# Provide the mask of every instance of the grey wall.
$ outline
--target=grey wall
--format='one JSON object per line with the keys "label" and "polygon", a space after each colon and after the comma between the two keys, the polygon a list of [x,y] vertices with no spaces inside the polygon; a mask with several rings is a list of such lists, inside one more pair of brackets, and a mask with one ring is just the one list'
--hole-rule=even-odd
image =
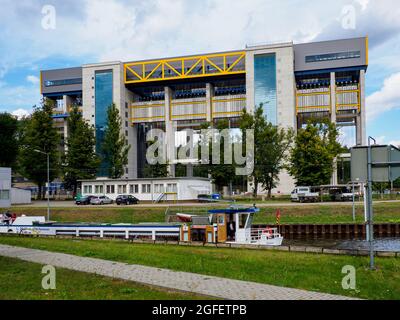
{"label": "grey wall", "polygon": [[67,85],[48,87],[45,86],[45,82],[49,80],[64,80],[71,79],[82,78],[82,67],[75,67],[73,68],[61,69],[41,71],[41,90],[42,94],[58,93],[62,93],[76,91],[82,91],[82,84]]}
{"label": "grey wall", "polygon": [[0,190],[8,190],[9,192],[9,199],[0,199],[0,208],[9,208],[11,205],[11,168],[0,168]]}
{"label": "grey wall", "polygon": [[[295,59],[295,71],[306,71],[322,69],[327,69],[351,67],[365,66],[368,65],[367,52],[367,40],[366,36],[361,38],[357,38],[341,40],[327,41],[311,43],[299,44],[294,45]],[[345,52],[349,52],[351,51],[360,51],[361,57],[360,58],[337,60],[320,62],[308,63],[305,62],[306,56],[324,54]]]}

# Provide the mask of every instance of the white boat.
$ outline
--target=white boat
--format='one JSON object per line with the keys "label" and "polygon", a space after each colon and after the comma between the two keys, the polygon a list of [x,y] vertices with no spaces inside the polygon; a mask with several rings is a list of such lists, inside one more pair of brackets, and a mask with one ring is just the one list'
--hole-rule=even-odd
{"label": "white boat", "polygon": [[218,228],[222,223],[229,228],[227,221],[228,217],[232,217],[232,221],[234,225],[234,241],[225,241],[228,243],[252,245],[278,246],[282,245],[283,239],[282,235],[278,232],[278,228],[272,228],[268,227],[261,229],[256,229],[252,227],[254,215],[259,212],[259,209],[255,207],[248,208],[244,208],[232,206],[231,208],[223,209],[209,210],[209,214],[217,216],[217,224]]}

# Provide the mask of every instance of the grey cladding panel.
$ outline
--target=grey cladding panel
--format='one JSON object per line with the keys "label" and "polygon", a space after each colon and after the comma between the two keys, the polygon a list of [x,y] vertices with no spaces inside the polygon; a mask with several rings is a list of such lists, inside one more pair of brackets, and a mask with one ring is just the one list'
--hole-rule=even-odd
{"label": "grey cladding panel", "polygon": [[52,86],[46,87],[45,85],[46,81],[55,81],[77,79],[82,79],[82,67],[77,67],[75,68],[60,69],[52,70],[42,71],[41,87],[43,94],[60,93],[78,91],[82,91],[82,84],[76,84],[62,85]]}
{"label": "grey cladding panel", "polygon": [[[367,57],[367,38],[363,37],[364,38],[357,38],[341,40],[327,41],[311,43],[299,44],[294,45],[295,59],[295,72],[326,69],[330,69],[365,66],[368,64]],[[312,62],[306,63],[306,57],[310,56],[340,53],[359,52],[360,52],[360,58],[356,58],[335,60]]]}

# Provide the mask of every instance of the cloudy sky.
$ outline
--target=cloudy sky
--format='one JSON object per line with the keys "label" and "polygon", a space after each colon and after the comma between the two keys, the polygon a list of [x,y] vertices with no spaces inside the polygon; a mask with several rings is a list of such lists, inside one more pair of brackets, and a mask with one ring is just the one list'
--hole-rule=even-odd
{"label": "cloudy sky", "polygon": [[[280,41],[292,41],[296,43],[368,35],[370,40],[369,67],[367,74],[367,106],[368,134],[378,138],[378,142],[400,144],[400,1],[396,0],[273,0],[71,0],[67,1],[35,0],[0,0],[0,111],[9,111],[19,115],[31,111],[33,106],[40,100],[39,87],[39,70],[80,65],[86,63],[114,60],[131,60],[217,51],[243,49],[246,44],[265,43]],[[47,19],[49,6],[55,9],[55,26]],[[354,139],[354,133],[346,131],[342,138],[345,142]]]}

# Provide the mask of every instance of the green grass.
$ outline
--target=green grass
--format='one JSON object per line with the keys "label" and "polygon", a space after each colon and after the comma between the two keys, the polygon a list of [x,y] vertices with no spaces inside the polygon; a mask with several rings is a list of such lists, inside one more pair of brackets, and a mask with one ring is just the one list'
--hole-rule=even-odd
{"label": "green grass", "polygon": [[60,268],[56,269],[56,290],[44,290],[41,285],[42,279],[45,275],[41,273],[42,265],[0,256],[0,300],[174,300],[205,299],[203,297],[155,288],[125,281],[113,279],[97,275],[78,272]]}
{"label": "green grass", "polygon": [[[282,286],[370,299],[400,299],[400,259],[392,258],[377,258],[378,271],[368,271],[368,259],[364,257],[321,255],[264,250],[256,250],[156,245],[96,240],[82,240],[43,238],[30,238],[11,236],[1,236],[0,243],[31,248],[74,254],[80,256],[93,257],[123,262],[197,273]],[[357,291],[344,291],[341,286],[342,276],[341,269],[347,265],[353,265],[357,271]]]}
{"label": "green grass", "polygon": [[[101,208],[85,207],[72,207],[68,208],[51,208],[51,219],[61,222],[92,222],[115,223],[165,222],[165,212],[166,208],[154,207],[142,208],[144,207],[105,207]],[[256,215],[254,223],[260,224],[271,223],[275,223],[275,216],[277,208],[281,208],[281,224],[310,223],[319,223],[323,224],[336,223],[352,223],[352,206],[340,204],[334,205],[336,206],[323,204],[317,205],[279,205],[261,208],[260,213]],[[385,222],[400,223],[400,202],[393,202],[391,203],[376,203],[374,206],[375,222]],[[10,210],[16,214],[35,215],[46,215],[46,208],[24,207],[14,207]],[[363,205],[356,205],[357,222],[362,223],[364,219]],[[201,209],[205,212],[207,207],[194,208],[186,207],[181,207],[180,212],[194,212]]]}

